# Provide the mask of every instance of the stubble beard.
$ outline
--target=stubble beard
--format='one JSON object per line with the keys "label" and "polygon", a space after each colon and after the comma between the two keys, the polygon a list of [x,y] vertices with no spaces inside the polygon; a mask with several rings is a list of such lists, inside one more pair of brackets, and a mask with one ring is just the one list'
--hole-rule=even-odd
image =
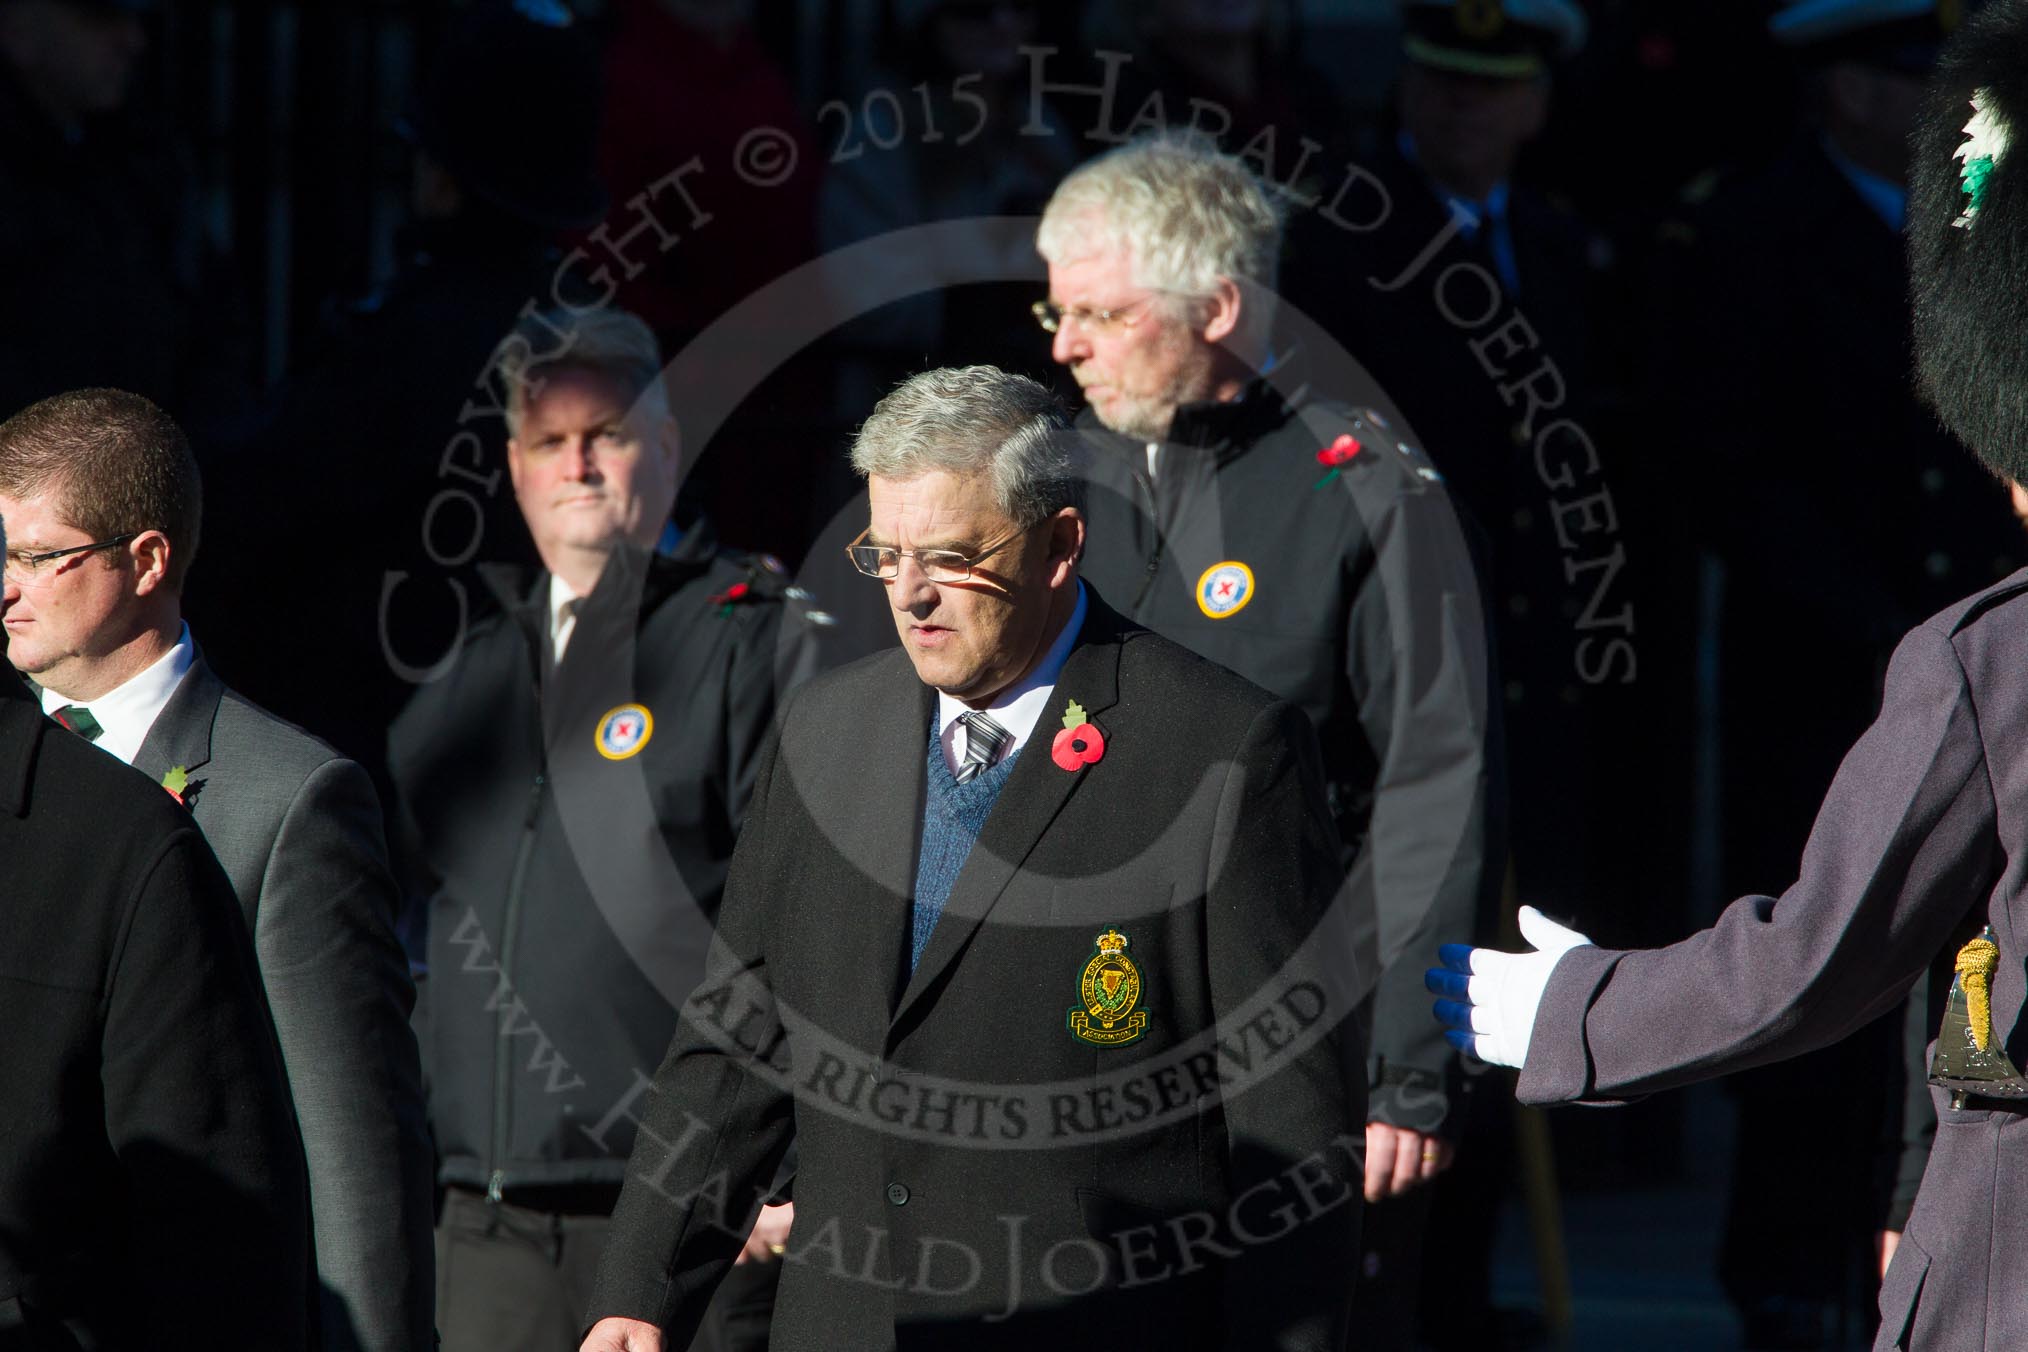
{"label": "stubble beard", "polygon": [[1212,380],[1212,367],[1208,358],[1201,359],[1194,353],[1185,357],[1155,394],[1117,399],[1115,412],[1109,417],[1094,405],[1093,411],[1109,430],[1139,440],[1159,443],[1167,440],[1173,428],[1177,410],[1182,406],[1208,397]]}

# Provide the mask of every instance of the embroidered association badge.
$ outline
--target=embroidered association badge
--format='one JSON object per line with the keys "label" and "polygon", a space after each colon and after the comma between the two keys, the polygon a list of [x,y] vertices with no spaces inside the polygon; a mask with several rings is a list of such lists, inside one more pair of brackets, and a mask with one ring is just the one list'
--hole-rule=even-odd
{"label": "embroidered association badge", "polygon": [[1123,1046],[1139,1039],[1147,1029],[1149,1014],[1139,1008],[1143,982],[1135,964],[1125,954],[1131,940],[1112,927],[1096,938],[1095,953],[1083,970],[1079,985],[1081,1005],[1067,1011],[1067,1024],[1072,1037],[1092,1045],[1108,1047]]}
{"label": "embroidered association badge", "polygon": [[599,721],[595,735],[595,745],[600,755],[609,760],[624,760],[638,753],[651,739],[654,727],[652,715],[646,707],[638,704],[625,704],[610,710]]}
{"label": "embroidered association badge", "polygon": [[1236,561],[1225,561],[1213,565],[1200,576],[1196,588],[1196,599],[1201,611],[1210,618],[1223,619],[1237,613],[1249,603],[1255,592],[1255,576],[1246,564]]}

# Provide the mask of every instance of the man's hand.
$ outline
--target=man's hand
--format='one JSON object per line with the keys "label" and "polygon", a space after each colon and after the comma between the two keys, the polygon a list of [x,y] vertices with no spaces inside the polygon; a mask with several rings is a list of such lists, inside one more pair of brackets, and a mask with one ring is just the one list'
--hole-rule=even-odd
{"label": "man's hand", "polygon": [[1445,944],[1438,952],[1444,967],[1426,972],[1426,989],[1445,998],[1434,1005],[1436,1018],[1447,1026],[1446,1038],[1454,1047],[1469,1051],[1491,1064],[1520,1068],[1525,1062],[1536,1012],[1553,969],[1569,949],[1590,944],[1588,937],[1554,922],[1532,907],[1524,906],[1517,912],[1521,934],[1537,951],[1517,955],[1459,944]]}
{"label": "man's hand", "polygon": [[595,1324],[581,1346],[580,1352],[663,1352],[664,1340],[660,1329],[655,1325],[627,1318],[607,1317]]}
{"label": "man's hand", "polygon": [[1438,1136],[1375,1121],[1367,1123],[1365,1131],[1366,1146],[1364,1196],[1369,1203],[1403,1195],[1449,1168],[1453,1162],[1455,1151],[1452,1143]]}
{"label": "man's hand", "polygon": [[785,1251],[793,1220],[793,1203],[763,1206],[745,1244],[735,1259],[735,1265],[751,1262],[765,1263],[779,1260]]}

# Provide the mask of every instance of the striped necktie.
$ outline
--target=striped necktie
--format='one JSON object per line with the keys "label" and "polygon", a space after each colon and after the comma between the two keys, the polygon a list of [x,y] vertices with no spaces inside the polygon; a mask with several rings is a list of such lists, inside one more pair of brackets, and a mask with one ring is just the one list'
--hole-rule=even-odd
{"label": "striped necktie", "polygon": [[1011,738],[1011,732],[984,713],[967,712],[960,715],[959,722],[966,728],[966,744],[963,760],[955,772],[955,781],[960,784],[966,783],[993,764],[1003,747]]}
{"label": "striped necktie", "polygon": [[66,705],[58,708],[51,715],[60,725],[90,742],[94,742],[102,735],[103,727],[87,707],[78,705]]}

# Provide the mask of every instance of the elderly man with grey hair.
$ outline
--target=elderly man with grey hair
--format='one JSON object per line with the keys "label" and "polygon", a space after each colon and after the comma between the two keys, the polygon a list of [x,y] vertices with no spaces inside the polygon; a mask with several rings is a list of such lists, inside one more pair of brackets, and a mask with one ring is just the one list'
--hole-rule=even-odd
{"label": "elderly man with grey hair", "polygon": [[900,643],[807,685],[786,709],[733,864],[709,971],[654,1082],[598,1284],[586,1352],[682,1347],[793,1141],[795,1213],[770,1346],[777,1349],[1118,1347],[1338,1349],[1345,1341],[1363,1139],[1359,974],[1341,961],[1372,926],[1342,877],[1311,729],[1299,710],[1121,617],[1079,576],[1086,535],[1080,443],[1043,387],[987,366],[916,375],[881,401],[858,435],[852,462],[869,483],[870,521],[849,549],[857,569],[884,589]]}
{"label": "elderly man with grey hair", "polygon": [[[438,1231],[437,1318],[445,1350],[553,1352],[574,1346],[649,1079],[703,965],[730,858],[779,695],[814,667],[812,612],[768,561],[719,551],[703,518],[676,509],[681,453],[654,337],[637,316],[597,309],[530,314],[500,348],[513,494],[543,567],[482,569],[491,601],[440,678],[421,687],[390,732],[390,760],[411,903],[428,918],[422,1042],[444,1205]],[[700,1348],[765,1345],[765,1310],[788,1211],[772,1209],[746,1251],[737,1297]],[[741,1331],[755,1306],[761,1329]]]}
{"label": "elderly man with grey hair", "polygon": [[1430,1026],[1418,957],[1433,935],[1474,932],[1474,917],[1490,909],[1502,851],[1489,834],[1491,773],[1487,645],[1470,554],[1440,475],[1388,414],[1318,399],[1307,383],[1324,366],[1269,349],[1282,221],[1274,198],[1244,163],[1195,140],[1170,135],[1132,143],[1084,165],[1059,185],[1041,220],[1037,244],[1049,267],[1050,296],[1035,312],[1089,403],[1079,423],[1092,448],[1091,543],[1085,571],[1130,617],[1263,686],[1307,713],[1320,739],[1339,858],[1351,877],[1370,882],[1378,905],[1382,962],[1373,1020],[1358,1328],[1365,1348],[1407,1345],[1430,1179],[1449,1166],[1461,1077],[1457,1057]]}

